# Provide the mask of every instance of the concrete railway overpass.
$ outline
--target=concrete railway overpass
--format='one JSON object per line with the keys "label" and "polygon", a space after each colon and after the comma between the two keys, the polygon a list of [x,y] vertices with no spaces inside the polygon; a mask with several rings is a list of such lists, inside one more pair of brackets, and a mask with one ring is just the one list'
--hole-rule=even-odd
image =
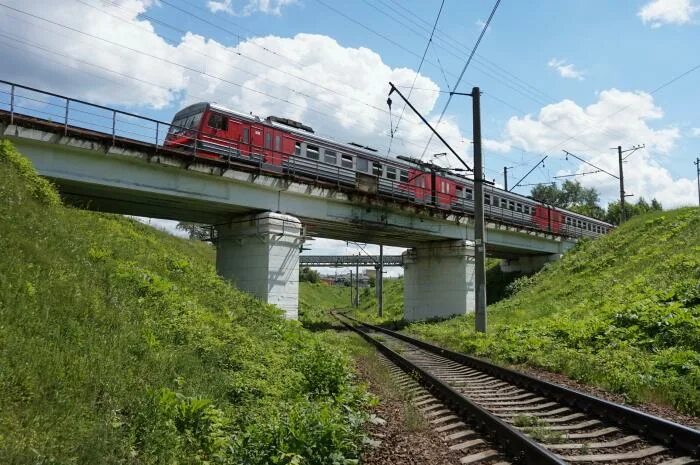
{"label": "concrete railway overpass", "polygon": [[[84,208],[115,213],[212,224],[217,230],[217,270],[222,276],[235,282],[238,287],[284,309],[288,317],[296,319],[298,304],[298,279],[299,251],[305,237],[312,236],[411,248],[404,256],[406,317],[412,319],[451,315],[473,310],[473,220],[467,216],[435,211],[305,178],[264,174],[252,167],[209,162],[166,149],[156,143],[126,137],[115,129],[118,111],[97,107],[113,112],[112,133],[101,132],[77,126],[69,118],[62,122],[0,110],[0,134],[13,142],[24,155],[30,158],[39,173],[55,182],[67,202]],[[574,240],[537,231],[488,222],[486,247],[488,255],[509,260],[512,266],[536,267],[559,256],[575,244]]]}

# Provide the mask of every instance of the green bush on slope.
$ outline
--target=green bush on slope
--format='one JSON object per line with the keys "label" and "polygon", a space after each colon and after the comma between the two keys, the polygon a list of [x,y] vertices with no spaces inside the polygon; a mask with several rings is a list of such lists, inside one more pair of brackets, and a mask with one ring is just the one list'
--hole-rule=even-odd
{"label": "green bush on slope", "polygon": [[408,331],[454,348],[508,363],[525,363],[564,373],[578,380],[595,384],[624,395],[631,401],[653,401],[671,404],[683,412],[700,414],[700,213],[696,207],[637,216],[609,235],[593,241],[582,241],[560,261],[512,288],[519,289],[514,296],[489,307],[489,332],[486,336],[474,333],[472,314],[436,324],[413,324]]}
{"label": "green bush on slope", "polygon": [[3,254],[0,267],[0,463],[97,464],[124,463],[155,464],[333,464],[352,463],[359,453],[357,447],[365,394],[352,386],[347,359],[294,322],[283,321],[278,310],[234,289],[214,274],[209,246],[172,237],[125,218],[82,211],[61,206],[56,193],[7,142],[0,142],[0,244]]}

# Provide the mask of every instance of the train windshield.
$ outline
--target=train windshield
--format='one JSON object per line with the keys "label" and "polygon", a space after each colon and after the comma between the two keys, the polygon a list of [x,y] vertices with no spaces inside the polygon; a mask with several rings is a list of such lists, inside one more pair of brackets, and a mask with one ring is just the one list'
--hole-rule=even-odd
{"label": "train windshield", "polygon": [[196,113],[184,116],[176,115],[176,118],[173,122],[169,132],[172,134],[177,134],[189,129],[198,129],[202,118],[203,112]]}

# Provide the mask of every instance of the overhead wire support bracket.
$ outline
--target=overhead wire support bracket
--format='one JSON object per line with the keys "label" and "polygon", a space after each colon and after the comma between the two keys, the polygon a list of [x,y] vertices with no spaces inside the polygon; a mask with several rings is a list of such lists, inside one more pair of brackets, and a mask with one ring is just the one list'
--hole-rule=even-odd
{"label": "overhead wire support bracket", "polygon": [[520,183],[524,180],[549,157],[546,154],[540,161],[521,178],[512,188],[506,190],[510,192],[520,185]]}
{"label": "overhead wire support bracket", "polygon": [[619,179],[619,176],[613,174],[597,166],[578,156],[566,150],[562,150],[567,156],[571,156],[584,163],[601,172],[603,172],[611,176],[616,179]]}
{"label": "overhead wire support bracket", "polygon": [[[453,148],[449,144],[433,127],[426,119],[410,102],[398,89],[391,81],[390,84],[391,89],[387,100],[387,104],[391,107],[391,99],[390,97],[393,92],[396,92],[409,107],[430,129],[450,151],[467,169],[469,171],[474,171]],[[466,95],[472,95],[470,94],[463,94]]]}

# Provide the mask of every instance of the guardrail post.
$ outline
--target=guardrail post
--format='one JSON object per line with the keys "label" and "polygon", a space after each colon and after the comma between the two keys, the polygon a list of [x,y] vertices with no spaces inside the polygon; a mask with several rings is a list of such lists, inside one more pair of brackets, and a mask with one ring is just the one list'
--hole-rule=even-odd
{"label": "guardrail post", "polygon": [[112,127],[112,143],[113,147],[115,145],[116,133],[116,111],[113,110]]}
{"label": "guardrail post", "polygon": [[67,132],[69,113],[69,107],[70,99],[66,99],[65,113],[64,120],[64,136],[67,136]]}
{"label": "guardrail post", "polygon": [[15,84],[11,85],[11,90],[10,111],[10,124],[12,125],[14,121],[14,106],[15,88]]}
{"label": "guardrail post", "polygon": [[157,152],[158,147],[159,131],[159,123],[157,120],[156,125],[155,143],[155,148]]}

